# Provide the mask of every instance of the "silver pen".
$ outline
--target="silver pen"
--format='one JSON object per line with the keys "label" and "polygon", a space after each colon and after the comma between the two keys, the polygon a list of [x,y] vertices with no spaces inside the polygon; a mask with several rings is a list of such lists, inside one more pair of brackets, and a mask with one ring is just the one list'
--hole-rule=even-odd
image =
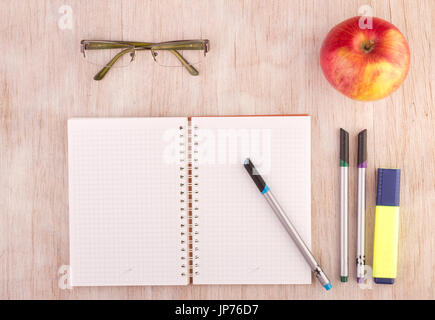
{"label": "silver pen", "polygon": [[341,282],[347,282],[349,273],[348,269],[349,267],[348,244],[348,192],[349,170],[349,133],[343,129],[340,129],[340,160],[339,164],[340,168],[340,278]]}
{"label": "silver pen", "polygon": [[366,179],[367,157],[367,130],[365,129],[358,134],[358,179],[357,202],[357,255],[356,259],[357,275],[357,283],[363,283],[365,277],[364,273],[365,259],[365,227],[366,193]]}
{"label": "silver pen", "polygon": [[326,290],[330,290],[332,286],[329,280],[298,233],[292,224],[282,208],[261,176],[257,171],[250,159],[245,159],[244,166],[253,180],[259,190],[264,196],[278,218],[285,228],[303,256],[314,274],[321,284]]}

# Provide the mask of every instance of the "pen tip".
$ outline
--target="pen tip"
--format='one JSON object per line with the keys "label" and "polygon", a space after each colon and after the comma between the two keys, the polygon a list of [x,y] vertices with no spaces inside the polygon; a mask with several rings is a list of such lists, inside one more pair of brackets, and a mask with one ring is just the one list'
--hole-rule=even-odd
{"label": "pen tip", "polygon": [[328,292],[332,287],[331,283],[327,283],[329,284],[324,285],[324,287]]}
{"label": "pen tip", "polygon": [[340,129],[340,166],[343,167],[348,167],[349,165],[349,136],[348,132],[341,128]]}
{"label": "pen tip", "polygon": [[347,131],[341,128],[340,129],[340,135],[344,136],[348,136],[349,134]]}
{"label": "pen tip", "polygon": [[363,129],[358,135],[358,149],[357,158],[358,168],[367,168],[367,129]]}
{"label": "pen tip", "polygon": [[346,276],[341,276],[340,278],[341,282],[346,283],[344,282],[348,282],[348,277]]}

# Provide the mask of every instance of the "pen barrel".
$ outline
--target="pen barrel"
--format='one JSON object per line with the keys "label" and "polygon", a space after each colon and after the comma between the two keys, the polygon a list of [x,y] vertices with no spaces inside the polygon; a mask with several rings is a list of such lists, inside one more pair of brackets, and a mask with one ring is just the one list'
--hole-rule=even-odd
{"label": "pen barrel", "polygon": [[264,194],[265,198],[288,233],[296,245],[306,261],[309,265],[312,271],[323,286],[327,285],[330,281],[324,273],[317,262],[309,249],[306,245],[297,231],[274,196],[270,190]]}
{"label": "pen barrel", "polygon": [[328,285],[330,282],[326,275],[320,267],[321,266],[317,266],[315,270],[312,270],[312,271],[322,286]]}
{"label": "pen barrel", "polygon": [[348,277],[348,270],[349,266],[348,257],[348,191],[349,171],[349,167],[340,167],[340,277]]}
{"label": "pen barrel", "polygon": [[357,211],[357,255],[356,259],[357,271],[357,279],[364,279],[365,251],[365,226],[366,186],[366,168],[358,168],[358,178]]}

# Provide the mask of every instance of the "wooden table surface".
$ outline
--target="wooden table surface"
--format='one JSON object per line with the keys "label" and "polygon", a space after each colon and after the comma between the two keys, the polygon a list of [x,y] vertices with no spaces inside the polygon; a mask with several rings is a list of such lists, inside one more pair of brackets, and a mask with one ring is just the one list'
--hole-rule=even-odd
{"label": "wooden table surface", "polygon": [[[38,298],[51,299],[119,298],[124,299],[344,299],[435,299],[435,143],[433,54],[435,5],[432,0],[410,1],[351,1],[347,0],[311,1],[222,1],[122,1],[12,1],[0,0],[0,299]],[[71,117],[154,116],[290,114],[306,113],[312,115],[312,250],[333,281],[334,288],[328,293],[314,285],[216,285],[164,287],[107,287],[59,289],[59,267],[69,264],[67,146],[67,119]],[[355,206],[356,168],[350,169],[350,283],[339,283],[339,198],[338,135],[340,126],[350,131],[351,163],[356,161],[356,135],[361,129],[368,128],[367,251],[368,265],[372,262],[375,190],[375,170],[379,167],[397,167],[402,169],[399,257],[397,283],[392,286],[375,285],[370,289],[361,289],[356,285],[354,264],[356,227]],[[319,63],[320,46],[328,30],[341,21],[358,14],[358,7],[370,4],[376,16],[392,22],[401,30],[409,42],[411,53],[411,67],[407,79],[399,90],[385,100],[369,103],[352,101],[334,90],[323,77]],[[79,52],[81,39],[114,39],[156,41],[208,37],[212,46],[198,77],[193,77],[181,68],[161,68],[148,55],[139,55],[133,67],[113,69],[101,83],[91,80],[98,68],[84,62]]]}

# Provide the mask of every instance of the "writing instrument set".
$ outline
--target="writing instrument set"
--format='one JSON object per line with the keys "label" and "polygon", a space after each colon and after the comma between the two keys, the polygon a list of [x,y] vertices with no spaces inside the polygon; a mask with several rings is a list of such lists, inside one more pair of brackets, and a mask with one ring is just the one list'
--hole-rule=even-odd
{"label": "writing instrument set", "polygon": [[[379,168],[377,178],[377,195],[374,240],[373,273],[375,283],[384,284],[393,284],[397,273],[397,263],[399,216],[400,181],[400,169],[387,169]],[[365,237],[366,209],[366,181],[367,159],[367,130],[365,129],[358,134],[357,174],[357,213],[356,270],[356,277],[357,283],[365,283],[365,251],[366,241]],[[340,282],[347,282],[349,273],[348,258],[349,239],[348,226],[349,149],[349,134],[344,129],[340,129],[340,253]]]}
{"label": "writing instrument set", "polygon": [[[385,169],[379,168],[378,173],[374,247],[373,274],[375,283],[384,284],[393,284],[397,273],[397,259],[399,216],[400,179],[400,169]],[[357,173],[357,232],[356,255],[356,281],[360,284],[365,282],[365,251],[366,241],[365,237],[366,211],[366,181],[367,159],[367,130],[365,129],[358,134]],[[302,239],[266,183],[249,158],[244,161],[244,166],[257,187],[268,203],[294,242],[315,276],[326,290],[330,290],[332,286],[329,280]],[[349,272],[349,232],[348,228],[349,214],[348,210],[349,194],[349,133],[341,128],[340,133],[340,158],[339,163],[340,171],[340,282],[348,282]]]}

